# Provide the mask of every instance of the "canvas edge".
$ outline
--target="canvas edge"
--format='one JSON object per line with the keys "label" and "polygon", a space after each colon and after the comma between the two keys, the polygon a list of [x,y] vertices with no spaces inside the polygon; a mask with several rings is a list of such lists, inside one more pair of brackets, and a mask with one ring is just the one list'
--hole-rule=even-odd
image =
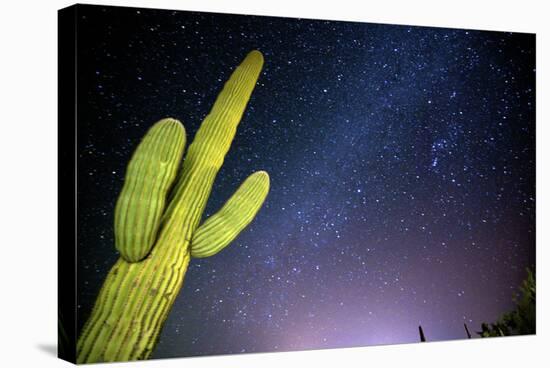
{"label": "canvas edge", "polygon": [[77,18],[77,4],[58,10],[58,107],[58,237],[58,347],[57,354],[59,358],[76,364],[76,309],[77,305],[76,282],[76,248],[77,244],[76,213],[77,209],[76,190],[76,142],[76,106]]}

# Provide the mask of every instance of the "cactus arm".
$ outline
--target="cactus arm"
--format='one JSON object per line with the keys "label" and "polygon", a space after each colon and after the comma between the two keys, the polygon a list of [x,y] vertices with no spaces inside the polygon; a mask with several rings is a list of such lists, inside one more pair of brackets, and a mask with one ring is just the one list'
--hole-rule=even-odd
{"label": "cactus arm", "polygon": [[172,185],[178,169],[185,144],[185,130],[182,124],[174,119],[168,118],[159,121],[151,127],[140,143],[129,162],[125,177],[123,188],[118,198],[115,210],[114,230],[115,234],[115,246],[125,260],[129,262],[136,262],[142,259],[149,253],[155,242],[161,219],[164,210],[167,193]]}
{"label": "cactus arm", "polygon": [[269,190],[269,175],[264,171],[258,171],[247,178],[238,189],[219,211],[210,217],[201,225],[197,229],[194,233],[191,243],[191,256],[195,258],[202,258],[214,255],[230,244],[247,225],[252,221],[264,202]]}

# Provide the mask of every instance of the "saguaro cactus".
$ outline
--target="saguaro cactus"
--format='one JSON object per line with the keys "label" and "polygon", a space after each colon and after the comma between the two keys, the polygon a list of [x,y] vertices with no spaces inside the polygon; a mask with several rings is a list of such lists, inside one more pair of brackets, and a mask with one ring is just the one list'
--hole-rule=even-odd
{"label": "saguaro cactus", "polygon": [[[77,343],[77,363],[146,359],[150,356],[157,341],[162,327],[181,287],[191,257],[207,257],[215,254],[226,246],[250,223],[261,206],[269,190],[269,175],[262,170],[252,174],[218,212],[198,226],[216,175],[222,164],[263,65],[263,55],[257,51],[251,51],[236,69],[218,97],[210,113],[204,120],[188,150],[179,175],[177,173],[185,143],[185,132],[181,122],[170,118],[161,120],[150,129],[136,150],[127,168],[124,185],[115,210],[115,242],[121,256],[107,275],[89,318],[84,326]],[[170,196],[167,204],[167,195],[170,190]]]}

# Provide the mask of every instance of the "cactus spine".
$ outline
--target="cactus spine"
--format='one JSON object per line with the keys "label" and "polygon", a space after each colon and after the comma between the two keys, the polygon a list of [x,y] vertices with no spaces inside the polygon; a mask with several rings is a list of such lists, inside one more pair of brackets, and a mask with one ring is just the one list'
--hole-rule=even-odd
{"label": "cactus spine", "polygon": [[269,190],[269,176],[263,171],[252,174],[219,211],[199,227],[200,220],[216,175],[222,164],[263,65],[263,57],[259,51],[252,51],[234,72],[218,97],[210,113],[203,122],[190,146],[179,176],[173,188],[170,202],[165,209],[165,198],[175,176],[185,141],[185,133],[182,124],[173,119],[162,120],[151,128],[136,151],[127,169],[126,181],[115,210],[116,247],[122,255],[109,272],[90,315],[80,335],[77,346],[77,363],[146,359],[151,355],[163,325],[182,285],[191,256],[202,257],[213,255],[228,245],[253,218],[261,206]]}

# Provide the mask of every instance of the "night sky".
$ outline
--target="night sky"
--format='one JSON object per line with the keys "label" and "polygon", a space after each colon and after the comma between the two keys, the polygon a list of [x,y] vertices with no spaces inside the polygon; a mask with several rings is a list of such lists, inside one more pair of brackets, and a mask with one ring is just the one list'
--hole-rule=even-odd
{"label": "night sky", "polygon": [[216,180],[205,215],[214,213],[250,173],[266,169],[271,177],[271,191],[257,217],[229,247],[210,259],[192,260],[182,290],[165,325],[154,357],[291,350],[416,342],[420,323],[429,341],[465,338],[464,323],[474,332],[513,308],[513,296],[535,258],[535,35],[525,34],[313,20],[105,7],[81,6],[78,15],[78,291],[79,329],[84,323],[108,270],[117,258],[113,237],[113,212],[128,160],[145,132],[157,120],[171,115],[184,123],[190,142],[229,75],[251,49],[262,51],[266,63],[227,158]]}

